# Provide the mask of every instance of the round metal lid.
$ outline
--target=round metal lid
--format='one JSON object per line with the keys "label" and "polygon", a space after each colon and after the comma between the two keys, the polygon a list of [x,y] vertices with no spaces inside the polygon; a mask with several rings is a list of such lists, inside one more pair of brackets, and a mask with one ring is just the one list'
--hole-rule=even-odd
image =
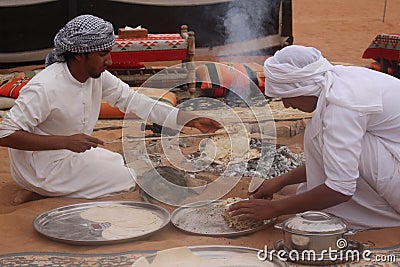
{"label": "round metal lid", "polygon": [[313,235],[317,234],[320,235],[324,235],[339,234],[347,232],[347,226],[344,221],[339,218],[324,212],[318,211],[308,211],[297,215],[288,219],[284,222],[282,226],[283,230],[292,233],[307,235]]}

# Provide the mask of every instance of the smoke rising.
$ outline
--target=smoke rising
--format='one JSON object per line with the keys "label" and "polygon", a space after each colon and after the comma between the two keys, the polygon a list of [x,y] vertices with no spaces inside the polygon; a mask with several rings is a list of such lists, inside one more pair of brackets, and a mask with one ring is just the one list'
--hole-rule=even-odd
{"label": "smoke rising", "polygon": [[[237,43],[263,37],[269,34],[277,33],[277,26],[279,23],[279,15],[278,13],[280,1],[278,0],[235,0],[229,2],[226,14],[223,18],[223,23],[225,30],[225,44],[230,44]],[[245,52],[249,50],[248,45],[244,44],[241,50],[239,47],[239,51],[242,50]],[[224,51],[225,55],[230,54],[229,51]]]}

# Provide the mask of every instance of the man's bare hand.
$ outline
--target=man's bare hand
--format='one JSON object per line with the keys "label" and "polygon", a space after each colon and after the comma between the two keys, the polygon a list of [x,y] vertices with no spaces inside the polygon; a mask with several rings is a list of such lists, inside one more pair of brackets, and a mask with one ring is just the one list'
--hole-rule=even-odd
{"label": "man's bare hand", "polygon": [[199,117],[191,120],[187,123],[184,125],[188,127],[193,127],[198,129],[199,130],[203,133],[213,133],[217,130],[224,127],[221,124],[214,120],[209,118],[203,117]]}
{"label": "man's bare hand", "polygon": [[232,216],[238,216],[238,220],[248,220],[246,219],[264,220],[274,218],[278,216],[278,215],[273,204],[274,202],[270,200],[260,199],[252,199],[248,200],[244,200],[233,204],[229,207],[229,211]]}
{"label": "man's bare hand", "polygon": [[67,141],[66,148],[74,152],[80,153],[89,150],[93,147],[97,147],[99,145],[103,145],[104,143],[103,141],[97,138],[84,134],[75,134],[67,137]]}
{"label": "man's bare hand", "polygon": [[277,192],[282,189],[282,188],[277,178],[272,178],[264,180],[264,181],[256,190],[255,192],[249,193],[249,198],[258,199],[271,199],[273,198],[273,194]]}

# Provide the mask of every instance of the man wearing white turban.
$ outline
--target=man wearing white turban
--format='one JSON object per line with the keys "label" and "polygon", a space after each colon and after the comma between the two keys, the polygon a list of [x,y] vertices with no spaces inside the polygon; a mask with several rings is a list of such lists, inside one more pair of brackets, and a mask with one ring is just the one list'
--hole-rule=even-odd
{"label": "man wearing white turban", "polygon": [[81,15],[68,22],[56,35],[54,41],[55,49],[46,57],[46,68],[32,78],[22,90],[14,105],[6,115],[0,125],[0,145],[8,147],[11,165],[11,174],[16,183],[23,188],[17,195],[14,202],[20,203],[44,196],[59,196],[91,199],[132,190],[135,186],[135,171],[124,166],[124,161],[121,155],[99,147],[103,141],[91,136],[99,115],[102,99],[126,113],[134,112],[138,117],[149,120],[160,125],[178,129],[183,125],[194,127],[203,132],[212,132],[221,127],[216,121],[179,110],[131,90],[128,85],[106,70],[112,63],[110,52],[115,42],[112,23],[91,15]]}
{"label": "man wearing white turban", "polygon": [[[231,206],[232,215],[241,215],[240,219],[265,219],[312,210],[323,210],[342,218],[355,230],[386,227],[400,226],[400,195],[398,191],[400,187],[400,106],[397,101],[400,97],[400,80],[388,75],[361,67],[351,66],[331,65],[316,48],[293,45],[283,48],[265,61],[266,95],[273,97],[280,97],[286,108],[291,107],[307,112],[314,112],[312,119],[307,123],[304,140],[305,165],[273,179],[268,179],[254,192],[250,193],[251,199]],[[278,200],[268,199],[286,185],[301,183],[296,195]]]}

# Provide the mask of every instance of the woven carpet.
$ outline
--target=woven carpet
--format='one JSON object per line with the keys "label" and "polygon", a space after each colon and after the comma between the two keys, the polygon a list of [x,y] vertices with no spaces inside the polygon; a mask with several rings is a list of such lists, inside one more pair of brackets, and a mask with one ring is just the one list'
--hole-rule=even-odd
{"label": "woven carpet", "polygon": [[[131,266],[136,259],[142,256],[150,255],[156,252],[155,250],[138,250],[111,254],[82,254],[68,253],[46,252],[36,252],[16,253],[0,255],[0,267],[9,267],[13,266],[30,267],[50,267],[72,266],[76,267],[93,266],[112,267],[116,266],[120,267]],[[370,249],[372,253],[371,261],[362,260],[358,262],[352,262],[343,264],[333,265],[339,267],[375,267],[379,266],[383,267],[390,266],[400,266],[400,244],[393,247],[377,249]],[[375,258],[382,259],[386,259],[386,261],[376,261]],[[289,266],[301,266],[294,264],[288,263]]]}
{"label": "woven carpet", "polygon": [[147,250],[145,251],[132,251],[110,254],[83,254],[69,253],[47,252],[31,252],[0,255],[0,267],[9,267],[13,266],[28,267],[66,267],[64,266],[73,267],[93,266],[112,267],[116,266],[121,267],[131,266],[137,258],[155,253],[157,251]]}

